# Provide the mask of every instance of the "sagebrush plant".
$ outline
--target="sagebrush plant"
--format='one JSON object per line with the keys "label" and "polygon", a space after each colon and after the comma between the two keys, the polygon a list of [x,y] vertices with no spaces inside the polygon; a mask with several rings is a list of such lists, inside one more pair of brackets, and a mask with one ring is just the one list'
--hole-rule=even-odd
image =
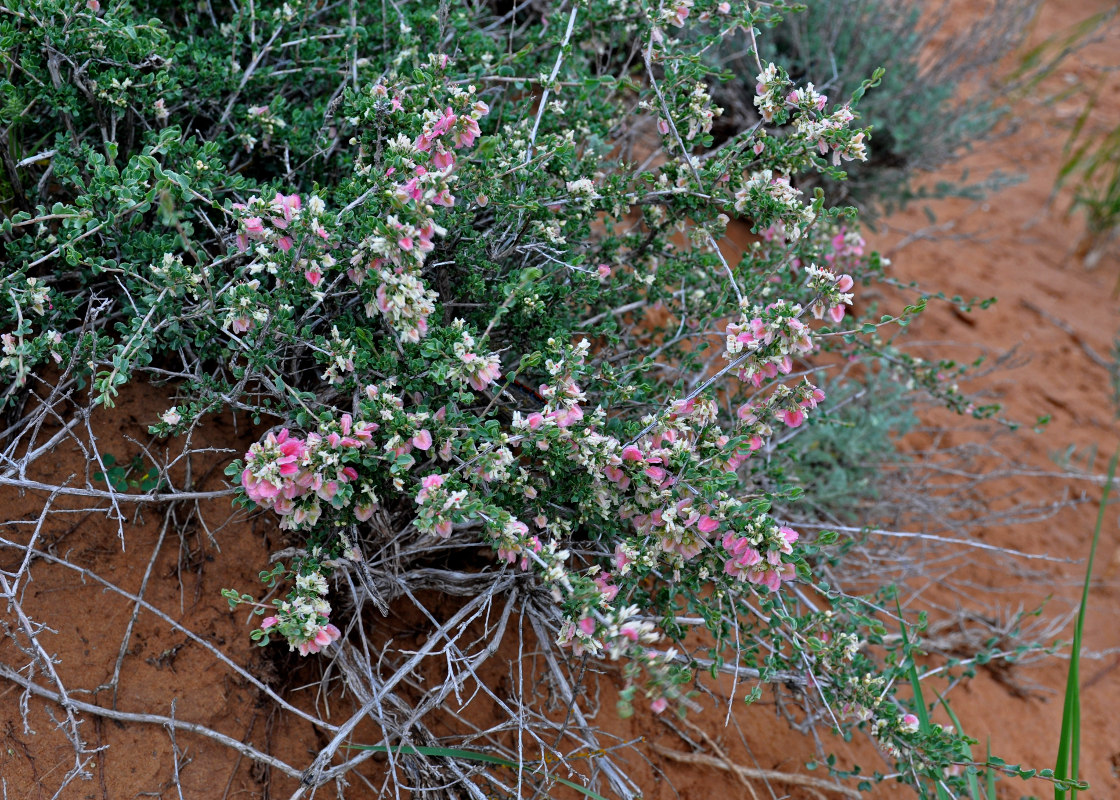
{"label": "sagebrush plant", "polygon": [[[977,415],[940,366],[898,353],[883,330],[921,308],[871,321],[850,310],[885,266],[862,240],[856,215],[798,187],[868,157],[869,131],[858,126],[857,105],[873,77],[846,95],[824,94],[757,56],[758,29],[788,9],[737,2],[601,0],[573,4],[305,3],[295,0],[226,6],[36,0],[0,8],[5,173],[1,307],[4,402],[13,405],[36,373],[56,362],[96,404],[112,407],[123,385],[139,380],[173,381],[176,401],[150,427],[155,436],[193,436],[208,415],[233,410],[261,426],[260,440],[226,470],[245,508],[273,515],[296,551],[261,573],[275,600],[259,601],[242,586],[225,593],[261,616],[254,640],[327,655],[362,635],[361,614],[376,581],[410,590],[452,588],[469,602],[447,626],[492,603],[520,604],[550,661],[572,654],[621,664],[620,713],[695,709],[699,672],[731,672],[754,687],[789,684],[836,727],[869,730],[905,783],[964,788],[961,734],[917,720],[893,690],[913,669],[912,647],[885,653],[883,598],[852,598],[823,582],[818,567],[837,535],[805,536],[788,523],[789,512],[818,488],[803,469],[829,437],[800,435],[828,416],[824,375],[855,360]],[[702,56],[737,30],[751,41],[757,123],[713,145],[714,88],[726,77]],[[423,719],[457,683],[410,716],[369,706],[390,747],[424,739]],[[310,787],[342,774],[325,768],[342,740],[337,736],[303,778]],[[617,795],[637,794],[602,750],[595,763]],[[724,237],[733,220],[753,233],[742,251]],[[404,679],[410,660],[399,673],[366,692],[381,697]],[[578,713],[572,726],[594,741],[589,722]]]}

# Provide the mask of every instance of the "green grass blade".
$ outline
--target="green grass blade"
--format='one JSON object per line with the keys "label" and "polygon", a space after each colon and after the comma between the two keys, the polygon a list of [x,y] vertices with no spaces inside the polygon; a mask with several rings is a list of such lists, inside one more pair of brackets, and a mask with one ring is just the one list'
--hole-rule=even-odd
{"label": "green grass blade", "polygon": [[[526,769],[526,765],[521,765],[507,759],[484,752],[451,748],[403,745],[391,748],[384,745],[351,745],[350,749],[364,750],[387,753],[391,751],[395,754],[409,754],[451,758],[495,764],[515,770],[524,770],[535,774],[537,769]],[[575,790],[592,800],[607,800],[602,795],[566,779],[551,775],[549,779]]]}
{"label": "green grass blade", "polygon": [[[1065,696],[1058,757],[1055,766],[1055,777],[1062,779],[1077,780],[1078,776],[1080,748],[1080,729],[1079,660],[1084,622],[1090,589],[1093,564],[1110,492],[1120,456],[1120,449],[1116,450],[1110,462],[1107,479],[1103,491],[1089,554],[1080,606],[1075,626]],[[1065,800],[1067,793],[1060,785],[1055,787],[1055,800]],[[1069,789],[1070,800],[1076,800],[1078,789]]]}
{"label": "green grass blade", "polygon": [[896,606],[900,620],[900,626],[901,636],[904,647],[904,654],[910,661],[908,675],[912,689],[921,731],[928,732],[930,722],[927,708],[922,693],[916,662],[911,653],[911,647],[900,603],[896,599]]}
{"label": "green grass blade", "polygon": [[[947,714],[959,733],[963,736],[964,732],[960,720],[952,709],[947,699],[935,690],[938,699],[945,709]],[[981,793],[977,776],[975,772],[968,772],[967,775],[969,790],[972,800],[981,800],[983,796]],[[963,747],[962,755],[970,762],[974,761],[970,746],[966,743],[962,743]]]}
{"label": "green grass blade", "polygon": [[[916,661],[913,656],[900,603],[896,600],[896,606],[900,622],[901,636],[904,648],[904,655],[909,660],[908,677],[911,685],[919,723],[919,729],[922,734],[927,734],[930,730],[930,719],[923,695]],[[948,800],[948,794],[939,783],[936,791],[939,800]],[[919,783],[918,788],[920,795],[924,798],[926,793]]]}
{"label": "green grass blade", "polygon": [[[986,778],[987,800],[997,800],[996,790],[997,772],[993,769],[989,768],[985,770]],[[987,756],[986,763],[991,763],[991,754],[990,737],[987,737]]]}

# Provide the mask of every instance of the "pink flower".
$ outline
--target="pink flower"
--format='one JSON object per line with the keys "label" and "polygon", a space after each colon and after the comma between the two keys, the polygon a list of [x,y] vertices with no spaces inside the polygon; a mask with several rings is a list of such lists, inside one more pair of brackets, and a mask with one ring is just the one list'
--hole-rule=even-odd
{"label": "pink flower", "polygon": [[471,387],[476,390],[481,390],[493,383],[501,376],[500,366],[496,360],[490,360],[478,358],[470,366],[477,371],[468,375],[468,382]]}
{"label": "pink flower", "polygon": [[450,130],[455,123],[457,118],[449,106],[445,111],[443,117],[436,122],[432,129],[431,134],[433,137],[442,135]]}
{"label": "pink flower", "polygon": [[651,702],[650,708],[654,713],[659,714],[665,711],[668,706],[668,701],[663,697],[659,697]]}
{"label": "pink flower", "polygon": [[673,414],[677,416],[689,416],[695,409],[695,398],[676,402],[673,407]]}
{"label": "pink flower", "polygon": [[620,467],[609,465],[604,468],[604,473],[609,480],[619,485],[620,490],[625,490],[630,485],[630,478]]}
{"label": "pink flower", "polygon": [[282,215],[282,219],[279,223],[276,218],[272,220],[277,227],[286,228],[288,223],[292,220],[294,215],[301,207],[301,200],[299,195],[294,194],[286,196],[278,192],[271,204],[272,209]]}
{"label": "pink flower", "polygon": [[433,442],[431,434],[427,429],[423,429],[412,438],[412,444],[419,450],[427,451],[431,447]]}
{"label": "pink flower", "polygon": [[577,404],[570,407],[557,409],[556,411],[552,412],[552,416],[560,428],[564,428],[568,427],[582,419],[584,415],[581,407]]}
{"label": "pink flower", "polygon": [[314,267],[314,268],[307,270],[304,274],[305,279],[310,283],[312,287],[317,287],[322,280],[323,274],[319,271],[318,267]]}
{"label": "pink flower", "polygon": [[276,240],[276,245],[285,253],[291,250],[294,241],[289,236],[283,236]]}
{"label": "pink flower", "polygon": [[623,625],[619,632],[622,636],[630,640],[631,642],[636,643],[640,640],[639,631],[633,623],[628,623]]}
{"label": "pink flower", "polygon": [[453,137],[453,142],[457,148],[467,147],[471,146],[480,134],[480,129],[478,123],[474,119],[466,118],[462,123],[460,128]]}
{"label": "pink flower", "polygon": [[697,526],[700,531],[704,533],[710,533],[717,530],[720,526],[720,523],[708,515],[702,515],[699,519]]}
{"label": "pink flower", "polygon": [[741,406],[736,410],[736,415],[747,424],[752,424],[757,422],[757,416],[753,413],[754,409],[752,405],[748,403]]}
{"label": "pink flower", "polygon": [[617,595],[619,591],[619,586],[610,583],[610,579],[607,573],[600,573],[594,579],[604,600],[608,602],[612,601]]}
{"label": "pink flower", "polygon": [[447,170],[453,167],[455,162],[455,157],[453,153],[440,147],[432,156],[432,164],[440,170]]}
{"label": "pink flower", "polygon": [[579,620],[578,627],[583,633],[589,636],[595,632],[596,626],[594,618],[584,617]]}
{"label": "pink flower", "polygon": [[417,494],[415,499],[417,503],[422,504],[427,502],[433,490],[441,486],[445,479],[444,475],[438,474],[432,474],[421,479],[422,487]]}
{"label": "pink flower", "polygon": [[239,334],[248,332],[253,326],[253,320],[247,316],[243,315],[233,318],[230,322],[231,331]]}
{"label": "pink flower", "polygon": [[800,409],[784,410],[779,415],[784,422],[791,428],[795,428],[801,425],[804,421],[806,417],[805,413]]}
{"label": "pink flower", "polygon": [[252,217],[244,220],[245,234],[255,239],[261,238],[264,234],[263,220],[259,217]]}
{"label": "pink flower", "polygon": [[327,646],[340,638],[341,633],[337,627],[332,624],[327,624],[316,632],[314,639],[317,644],[321,646]]}
{"label": "pink flower", "polygon": [[679,0],[674,10],[674,15],[670,22],[677,27],[682,27],[690,12],[690,8],[693,4],[693,0]]}
{"label": "pink flower", "polygon": [[390,312],[390,307],[388,299],[387,288],[385,284],[380,284],[375,293],[376,306],[382,313],[387,314]]}
{"label": "pink flower", "polygon": [[918,717],[912,714],[907,714],[902,717],[901,724],[901,728],[904,732],[911,733],[916,733],[920,727],[920,723]]}
{"label": "pink flower", "polygon": [[260,626],[261,630],[267,630],[272,627],[279,623],[279,619],[275,616],[270,616],[263,619]]}
{"label": "pink flower", "polygon": [[629,445],[623,448],[621,456],[624,461],[640,461],[644,459],[639,448],[634,445]]}

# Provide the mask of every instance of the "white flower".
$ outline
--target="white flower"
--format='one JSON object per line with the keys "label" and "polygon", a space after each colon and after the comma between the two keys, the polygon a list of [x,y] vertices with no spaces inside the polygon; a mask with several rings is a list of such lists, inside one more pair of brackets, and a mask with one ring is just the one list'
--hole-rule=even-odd
{"label": "white flower", "polygon": [[595,186],[593,181],[587,178],[581,178],[574,181],[567,181],[566,186],[567,190],[573,194],[588,196],[593,195],[595,191]]}
{"label": "white flower", "polygon": [[173,406],[161,415],[161,419],[165,424],[173,426],[178,425],[182,418],[180,413],[178,412],[177,407]]}

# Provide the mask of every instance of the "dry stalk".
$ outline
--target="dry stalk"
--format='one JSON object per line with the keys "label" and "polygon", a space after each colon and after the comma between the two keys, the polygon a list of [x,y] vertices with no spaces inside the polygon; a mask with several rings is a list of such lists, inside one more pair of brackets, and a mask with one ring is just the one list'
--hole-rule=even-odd
{"label": "dry stalk", "polygon": [[809,789],[819,796],[827,792],[858,799],[863,795],[857,790],[831,783],[815,777],[777,771],[752,768],[733,763],[725,759],[701,753],[685,753],[651,742],[650,747],[660,755],[673,761],[716,768],[723,771],[730,772],[742,781],[752,780],[771,781],[782,784],[799,786]]}

